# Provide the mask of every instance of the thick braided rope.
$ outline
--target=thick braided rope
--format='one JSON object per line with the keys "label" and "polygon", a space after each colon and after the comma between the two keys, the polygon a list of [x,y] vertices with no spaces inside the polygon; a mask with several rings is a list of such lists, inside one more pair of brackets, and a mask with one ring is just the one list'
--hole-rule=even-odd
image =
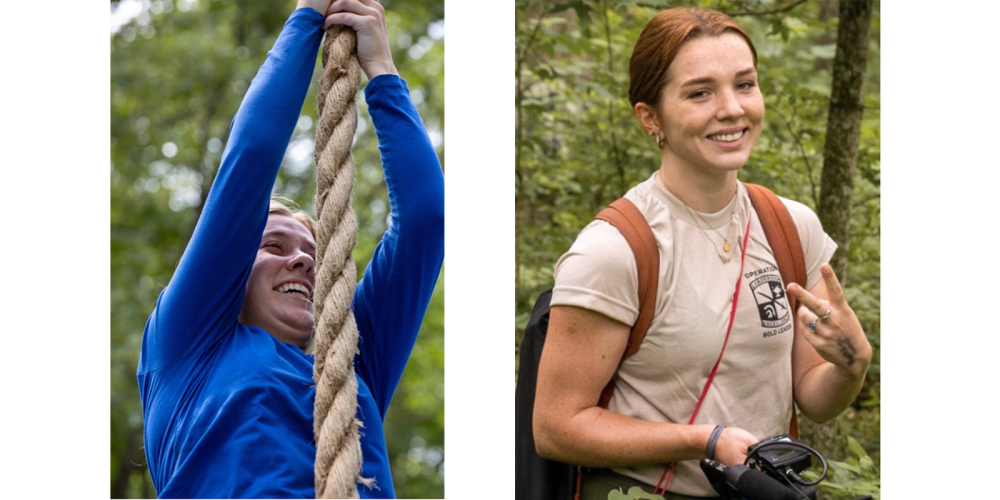
{"label": "thick braided rope", "polygon": [[318,88],[319,121],[316,134],[315,153],[317,168],[317,208],[318,228],[316,281],[314,300],[316,324],[314,378],[316,385],[314,428],[317,447],[315,466],[316,498],[358,498],[357,486],[362,460],[358,429],[361,423],[355,418],[357,403],[357,388],[353,360],[357,352],[358,332],[350,306],[356,283],[356,269],[352,254],[357,238],[357,221],[350,202],[355,170],[351,147],[357,124],[357,109],[354,101],[360,79],[360,69],[356,54],[356,36],[352,29],[333,26],[327,32],[322,54],[323,72]]}

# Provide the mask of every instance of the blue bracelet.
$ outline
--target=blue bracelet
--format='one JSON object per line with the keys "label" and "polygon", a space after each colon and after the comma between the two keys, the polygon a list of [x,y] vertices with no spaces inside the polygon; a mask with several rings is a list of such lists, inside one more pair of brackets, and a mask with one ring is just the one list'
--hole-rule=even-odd
{"label": "blue bracelet", "polygon": [[718,439],[721,433],[726,426],[721,424],[716,426],[711,435],[707,445],[707,450],[706,457],[711,460],[715,460],[715,450]]}

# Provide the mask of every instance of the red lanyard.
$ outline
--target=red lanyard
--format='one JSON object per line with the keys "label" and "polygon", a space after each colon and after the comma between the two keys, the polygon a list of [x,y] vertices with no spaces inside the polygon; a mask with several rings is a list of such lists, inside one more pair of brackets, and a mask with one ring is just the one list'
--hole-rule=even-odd
{"label": "red lanyard", "polygon": [[[698,400],[693,413],[688,423],[689,426],[693,423],[700,409],[718,369],[730,335],[734,321],[742,279],[749,233],[751,218],[749,216],[748,220],[742,248],[740,270],[733,297],[732,306],[728,325],[723,345],[719,355]],[[674,473],[675,464],[671,463],[665,469],[654,490],[653,494],[661,494],[660,489],[660,483],[663,483],[662,490],[662,494],[666,494],[666,489]]]}

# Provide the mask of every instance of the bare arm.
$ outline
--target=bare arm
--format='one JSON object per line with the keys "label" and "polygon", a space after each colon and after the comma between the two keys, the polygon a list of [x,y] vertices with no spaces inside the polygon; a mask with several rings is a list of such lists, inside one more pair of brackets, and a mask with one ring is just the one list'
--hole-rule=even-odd
{"label": "bare arm", "polygon": [[[624,416],[598,407],[597,402],[601,391],[615,371],[628,339],[630,327],[597,313],[576,307],[554,306],[551,313],[547,338],[540,360],[534,412],[534,436],[539,454],[544,457],[586,466],[605,467],[671,462],[704,457],[713,425],[688,425],[651,422]],[[716,448],[716,457],[728,465],[742,463],[747,447],[759,441],[745,431],[735,428],[728,428],[723,431]]]}
{"label": "bare arm", "polygon": [[[843,290],[830,265],[824,263],[820,270],[824,279],[808,292],[796,285],[789,285],[788,292],[800,301],[793,348],[793,371],[795,399],[803,413],[812,420],[822,422],[835,417],[851,403],[861,389],[872,355],[872,349],[856,317],[844,298]],[[829,308],[830,318],[817,321]],[[807,326],[811,321],[815,327],[815,332]]]}

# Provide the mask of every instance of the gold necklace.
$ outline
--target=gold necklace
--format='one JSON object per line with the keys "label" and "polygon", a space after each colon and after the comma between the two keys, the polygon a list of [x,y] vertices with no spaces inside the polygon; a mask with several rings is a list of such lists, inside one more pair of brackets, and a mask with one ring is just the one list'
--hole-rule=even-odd
{"label": "gold necklace", "polygon": [[[732,257],[728,254],[732,251],[732,246],[727,235],[722,234],[718,229],[712,227],[701,215],[698,211],[692,210],[684,199],[678,194],[668,189],[669,191],[681,201],[691,218],[716,250],[720,258],[723,263],[728,263]],[[727,233],[731,231],[731,225],[737,229],[736,240],[739,240],[741,236],[739,233],[740,224],[738,213],[738,209],[742,208],[742,203],[738,199],[733,208],[729,222],[725,226]],[[699,219],[703,222],[707,228],[713,231],[723,239],[722,248],[720,249],[717,243],[709,234],[707,229],[703,228],[698,221]],[[662,186],[666,188],[666,184],[662,180],[661,173],[658,171],[656,175],[658,180]],[[740,192],[737,185],[736,197]]]}

